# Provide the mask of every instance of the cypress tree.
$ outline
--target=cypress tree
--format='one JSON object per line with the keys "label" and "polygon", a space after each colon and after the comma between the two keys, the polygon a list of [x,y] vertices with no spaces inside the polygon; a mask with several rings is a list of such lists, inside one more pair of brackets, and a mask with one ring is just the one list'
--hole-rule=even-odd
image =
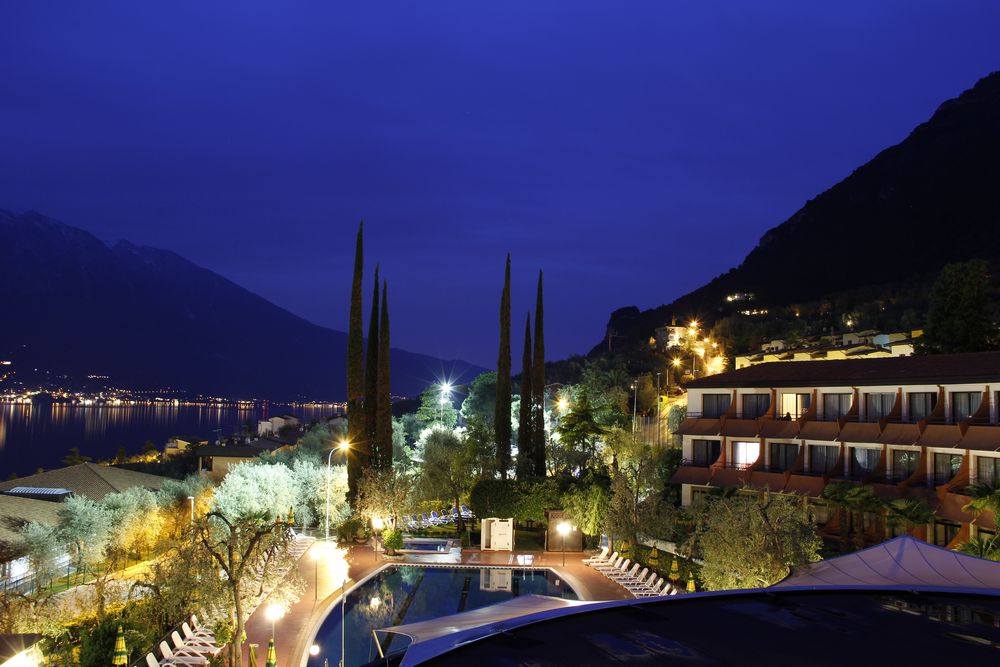
{"label": "cypress tree", "polygon": [[532,361],[531,338],[531,320],[529,311],[526,321],[522,362],[519,419],[518,444],[517,473],[519,478],[530,477],[535,469],[532,454],[534,442],[532,435],[533,430],[532,417]]}
{"label": "cypress tree", "polygon": [[367,342],[365,377],[364,408],[365,420],[364,445],[361,449],[362,459],[362,466],[366,468],[370,467],[372,458],[376,455],[376,443],[375,439],[377,404],[377,391],[379,356],[379,333],[378,329],[380,284],[379,277],[379,267],[376,266]]}
{"label": "cypress tree", "polygon": [[[357,231],[353,279],[351,295],[347,350],[347,395],[348,439],[352,447],[362,439],[364,431],[364,410],[363,406],[364,386],[363,332],[362,315],[363,245],[363,220]],[[347,458],[348,480],[348,500],[353,506],[362,472],[359,460],[353,451],[349,451]]]}
{"label": "cypress tree", "polygon": [[537,288],[533,364],[532,371],[531,390],[533,410],[532,419],[532,456],[534,467],[534,474],[538,476],[545,476],[546,470],[546,451],[544,415],[545,399],[544,337],[543,324],[543,292],[542,273],[540,269]]}
{"label": "cypress tree", "polygon": [[511,457],[511,362],[510,335],[510,257],[509,252],[506,259],[505,279],[501,297],[500,314],[500,338],[497,368],[497,394],[495,414],[495,439],[497,468],[500,472],[502,479],[506,479],[510,467]]}
{"label": "cypress tree", "polygon": [[375,467],[383,471],[391,469],[393,461],[392,424],[392,411],[390,385],[390,348],[389,319],[387,297],[387,283],[383,281],[379,333],[379,362],[377,378],[377,399],[375,441],[378,454],[375,459]]}

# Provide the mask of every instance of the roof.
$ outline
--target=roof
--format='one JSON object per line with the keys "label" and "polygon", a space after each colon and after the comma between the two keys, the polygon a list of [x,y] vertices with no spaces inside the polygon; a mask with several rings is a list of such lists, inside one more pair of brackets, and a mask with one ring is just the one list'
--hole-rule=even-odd
{"label": "roof", "polygon": [[80,464],[52,470],[12,480],[0,482],[0,493],[16,487],[38,487],[66,489],[78,495],[82,495],[95,500],[100,500],[109,494],[137,487],[159,489],[168,478],[116,467],[85,462]]}
{"label": "roof", "polygon": [[902,536],[860,551],[805,566],[771,588],[807,587],[820,588],[835,586],[864,586],[881,585],[940,588],[950,590],[989,591],[993,594],[1000,594],[1000,563],[971,556],[939,547],[909,536]]}
{"label": "roof", "polygon": [[748,366],[743,368],[697,379],[686,384],[688,388],[700,389],[713,388],[835,386],[883,385],[900,383],[919,384],[936,384],[965,382],[972,383],[1000,381],[1000,352],[978,352],[974,353],[841,360],[805,361],[793,363],[771,362]]}
{"label": "roof", "polygon": [[[944,658],[950,664],[971,664],[995,660],[1000,630],[992,621],[1000,615],[1000,596],[955,592],[842,587],[822,590],[766,589],[689,594],[643,601],[614,601],[542,613],[524,622],[506,621],[479,638],[419,658],[425,665],[467,667],[471,665],[574,665],[578,667],[613,664],[804,665],[815,666],[926,664],[930,658]],[[412,645],[399,663],[391,659],[371,664],[413,664],[408,653],[420,645]]]}
{"label": "roof", "polygon": [[499,628],[510,629],[545,616],[545,612],[563,609],[595,605],[591,603],[539,595],[524,595],[508,601],[445,617],[407,624],[382,628],[375,632],[407,635],[412,641],[403,664],[418,664],[423,657],[431,657],[451,648],[497,632]]}
{"label": "roof", "polygon": [[58,511],[61,505],[50,501],[0,494],[0,543],[7,545],[6,553],[0,555],[0,560],[6,560],[11,546],[16,546],[20,541],[20,530],[27,522],[34,521],[55,526],[58,522]]}

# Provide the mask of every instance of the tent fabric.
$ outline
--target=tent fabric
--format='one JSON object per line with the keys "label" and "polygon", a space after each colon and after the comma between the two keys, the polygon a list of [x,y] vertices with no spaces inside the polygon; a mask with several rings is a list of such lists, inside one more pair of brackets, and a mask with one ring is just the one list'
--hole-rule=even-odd
{"label": "tent fabric", "polygon": [[376,633],[395,633],[410,637],[412,642],[408,648],[400,667],[418,664],[428,658],[442,653],[460,645],[497,633],[502,632],[530,623],[558,616],[568,611],[576,611],[583,607],[601,608],[608,603],[579,601],[539,595],[524,595],[505,602],[441,618],[378,629]]}
{"label": "tent fabric", "polygon": [[769,588],[815,588],[865,586],[908,586],[979,591],[1000,594],[1000,563],[963,554],[933,545],[909,536],[902,536],[854,553],[805,566]]}

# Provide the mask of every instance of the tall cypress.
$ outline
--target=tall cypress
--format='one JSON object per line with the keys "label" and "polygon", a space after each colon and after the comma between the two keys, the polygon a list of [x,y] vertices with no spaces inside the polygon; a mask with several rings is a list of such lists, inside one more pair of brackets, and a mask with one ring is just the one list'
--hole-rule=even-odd
{"label": "tall cypress", "polygon": [[362,457],[362,464],[365,468],[370,467],[372,458],[376,455],[375,435],[376,425],[378,368],[379,364],[379,333],[378,329],[379,315],[379,297],[380,291],[379,268],[377,264],[375,272],[374,283],[367,342],[365,376],[364,408],[365,420],[364,445],[360,450]]}
{"label": "tall cypress", "polygon": [[532,454],[534,442],[532,435],[533,430],[532,415],[532,359],[531,336],[531,317],[529,311],[526,321],[522,362],[519,417],[517,472],[519,478],[531,477],[534,470],[534,462]]}
{"label": "tall cypress", "polygon": [[544,415],[545,399],[544,337],[543,324],[543,291],[542,272],[540,269],[538,279],[536,305],[534,347],[532,374],[532,403],[533,407],[532,422],[532,436],[533,440],[532,453],[535,475],[543,477],[546,473],[546,451]]}
{"label": "tall cypress", "polygon": [[[364,432],[364,410],[363,406],[364,388],[363,328],[362,319],[363,242],[363,220],[357,231],[353,279],[351,295],[347,350],[347,394],[348,440],[352,446],[362,440]],[[362,472],[360,461],[353,450],[348,452],[347,460],[348,478],[348,500],[353,506]]]}
{"label": "tall cypress", "polygon": [[500,472],[502,478],[506,480],[511,461],[511,359],[510,334],[510,253],[507,254],[504,285],[501,296],[500,315],[500,338],[497,368],[497,393],[495,413],[495,439],[497,468]]}
{"label": "tall cypress", "polygon": [[379,361],[377,379],[377,401],[375,439],[377,455],[375,459],[375,467],[383,471],[391,469],[393,461],[392,420],[392,411],[390,385],[390,349],[389,320],[387,296],[387,283],[383,281],[379,333]]}

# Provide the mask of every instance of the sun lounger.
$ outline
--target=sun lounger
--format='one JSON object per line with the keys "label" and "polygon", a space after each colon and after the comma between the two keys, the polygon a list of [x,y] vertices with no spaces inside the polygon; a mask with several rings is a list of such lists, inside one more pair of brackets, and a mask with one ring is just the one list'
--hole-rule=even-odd
{"label": "sun lounger", "polygon": [[631,562],[630,560],[619,555],[615,561],[607,565],[598,565],[594,568],[600,572],[605,573],[621,570],[623,566],[627,568]]}
{"label": "sun lounger", "polygon": [[600,553],[590,558],[584,559],[580,562],[587,564],[596,564],[604,561],[607,556],[609,551],[609,547],[602,547]]}
{"label": "sun lounger", "polygon": [[182,639],[179,633],[176,630],[171,632],[171,638],[174,644],[175,649],[180,650],[190,650],[201,654],[216,655],[221,651],[221,647],[215,644],[204,641],[200,641],[194,638]]}
{"label": "sun lounger", "polygon": [[628,591],[634,594],[646,591],[651,590],[659,578],[655,572],[651,572],[643,579],[641,579],[634,582],[627,582],[622,584]]}
{"label": "sun lounger", "polygon": [[648,568],[644,568],[636,574],[636,567],[632,571],[629,575],[615,578],[616,583],[625,586],[628,584],[634,584],[639,582],[645,580],[649,571]]}
{"label": "sun lounger", "polygon": [[166,664],[179,665],[205,665],[209,662],[208,658],[203,655],[188,651],[181,653],[180,648],[176,654],[170,648],[166,641],[161,641],[159,644],[161,654]]}
{"label": "sun lounger", "polygon": [[623,580],[628,580],[634,578],[638,572],[641,565],[637,562],[633,564],[631,568],[621,570],[608,573],[606,576],[614,581],[619,582]]}
{"label": "sun lounger", "polygon": [[596,561],[588,563],[591,567],[597,568],[597,566],[610,564],[619,556],[618,552],[613,552],[611,555],[601,560]]}
{"label": "sun lounger", "polygon": [[662,592],[665,584],[667,583],[665,579],[661,579],[652,589],[639,593],[635,593],[635,597],[654,597],[663,595],[665,593]]}

